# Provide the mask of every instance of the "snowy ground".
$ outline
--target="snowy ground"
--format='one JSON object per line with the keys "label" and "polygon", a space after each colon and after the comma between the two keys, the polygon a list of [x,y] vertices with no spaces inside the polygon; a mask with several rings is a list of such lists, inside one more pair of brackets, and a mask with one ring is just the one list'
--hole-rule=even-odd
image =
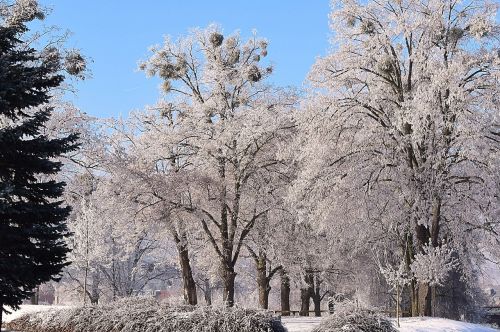
{"label": "snowy ground", "polygon": [[[404,332],[498,332],[499,330],[474,324],[438,318],[405,318],[400,320],[401,324],[399,331]],[[315,326],[319,325],[321,318],[313,317],[302,317],[298,318],[290,317],[283,317],[282,321],[287,328],[289,332],[310,332]]]}
{"label": "snowy ground", "polygon": [[475,324],[468,323],[438,318],[433,318],[424,317],[420,318],[407,318],[401,319],[401,326],[400,331],[403,332],[498,332],[499,330]]}
{"label": "snowy ground", "polygon": [[[401,327],[399,330],[402,332],[499,332],[500,330],[479,325],[445,319],[424,317],[422,318],[405,318],[401,319]],[[309,332],[320,323],[322,317],[283,317],[282,320],[289,332]],[[20,310],[8,315],[4,314],[3,321],[7,322],[16,318],[25,313],[46,310],[54,308],[60,308],[63,306],[45,306],[41,305],[37,306],[31,305],[23,305]]]}
{"label": "snowy ground", "polygon": [[320,323],[321,317],[282,317],[282,322],[289,332],[307,332],[312,331],[312,329]]}

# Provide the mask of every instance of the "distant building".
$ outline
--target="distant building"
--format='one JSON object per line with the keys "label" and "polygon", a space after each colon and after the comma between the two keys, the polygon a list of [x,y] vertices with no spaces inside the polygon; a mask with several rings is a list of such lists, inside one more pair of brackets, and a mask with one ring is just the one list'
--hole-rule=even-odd
{"label": "distant building", "polygon": [[154,292],[154,296],[156,300],[160,301],[163,300],[176,296],[176,292],[171,290],[155,290]]}

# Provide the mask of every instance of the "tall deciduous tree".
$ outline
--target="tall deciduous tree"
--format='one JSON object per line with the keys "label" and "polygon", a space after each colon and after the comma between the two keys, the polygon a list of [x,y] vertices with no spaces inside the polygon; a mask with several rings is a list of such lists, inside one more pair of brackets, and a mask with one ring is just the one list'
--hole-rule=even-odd
{"label": "tall deciduous tree", "polygon": [[[132,114],[130,121],[124,123],[119,121],[112,124],[112,133],[109,147],[110,153],[104,158],[107,170],[116,180],[115,185],[131,204],[137,205],[139,214],[144,215],[150,225],[161,224],[166,231],[165,233],[175,244],[178,256],[178,265],[182,275],[184,299],[189,305],[196,305],[198,301],[196,288],[191,261],[190,244],[190,221],[192,214],[183,207],[183,194],[189,186],[189,178],[186,178],[185,170],[186,162],[177,157],[165,162],[157,158],[157,153],[162,153],[156,145],[160,136],[165,134],[155,131],[160,128],[164,128],[164,118],[156,114]],[[123,178],[129,179],[126,183],[119,180]],[[144,135],[136,134],[143,131]]]}
{"label": "tall deciduous tree", "polygon": [[150,149],[154,150],[155,166],[165,166],[176,160],[186,165],[185,172],[191,179],[176,206],[194,214],[219,259],[224,283],[224,299],[229,306],[234,305],[235,266],[244,243],[255,224],[260,222],[270,208],[264,200],[265,188],[256,184],[264,174],[274,171],[280,164],[275,152],[275,146],[290,127],[286,114],[287,107],[294,102],[294,98],[288,93],[267,87],[262,81],[272,72],[272,67],[261,64],[267,54],[267,42],[254,36],[244,43],[238,35],[224,37],[216,27],[210,27],[173,42],[167,38],[163,46],[153,48],[153,56],[140,66],[151,75],[157,75],[163,79],[163,89],[168,93],[158,106],[164,117],[161,123],[149,120],[147,135],[151,138]]}
{"label": "tall deciduous tree", "polygon": [[[318,94],[305,113],[304,130],[310,138],[302,158],[307,166],[298,187],[306,188],[315,182],[315,189],[300,191],[318,202],[321,216],[335,216],[338,221],[367,220],[384,223],[403,240],[401,256],[407,256],[407,270],[417,255],[426,255],[426,246],[439,247],[446,243],[460,259],[463,273],[470,278],[474,272],[469,259],[479,259],[481,251],[478,244],[491,234],[497,234],[498,184],[496,160],[498,156],[499,72],[499,27],[495,24],[496,3],[488,1],[396,0],[363,2],[343,0],[333,2],[332,23],[335,47],[331,54],[318,60],[309,76],[313,85],[327,92]],[[431,315],[431,288],[426,279],[417,279],[411,284],[412,314]],[[341,211],[347,211],[351,220],[346,220]]]}
{"label": "tall deciduous tree", "polygon": [[[44,127],[50,117],[52,109],[49,103],[52,91],[61,85],[64,79],[61,70],[64,69],[61,55],[55,48],[47,48],[42,52],[38,52],[23,41],[27,31],[26,23],[37,18],[43,18],[43,14],[35,1],[19,1],[12,3],[0,2],[0,267],[0,314],[6,311],[6,306],[17,308],[22,300],[30,296],[35,288],[42,283],[59,277],[61,269],[67,264],[66,257],[68,249],[63,238],[69,235],[65,221],[71,208],[63,205],[61,199],[65,183],[52,180],[53,176],[59,172],[62,164],[54,159],[77,148],[77,136],[73,135],[52,139],[43,134]],[[70,72],[73,68],[75,74],[85,67],[81,56],[75,66],[67,66],[65,71]]]}

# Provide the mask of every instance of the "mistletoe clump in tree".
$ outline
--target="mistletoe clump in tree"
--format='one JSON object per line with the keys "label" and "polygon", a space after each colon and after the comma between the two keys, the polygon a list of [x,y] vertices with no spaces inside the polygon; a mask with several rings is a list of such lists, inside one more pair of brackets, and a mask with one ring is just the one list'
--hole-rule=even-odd
{"label": "mistletoe clump in tree", "polygon": [[63,192],[64,183],[55,181],[53,177],[61,169],[61,164],[54,159],[77,148],[77,136],[73,135],[52,139],[42,133],[52,111],[50,104],[52,91],[61,85],[64,79],[63,71],[72,74],[79,74],[85,67],[83,57],[75,57],[75,52],[69,52],[65,56],[55,48],[47,47],[40,53],[23,40],[28,31],[26,23],[44,16],[36,1],[19,1],[12,3],[1,1],[0,6],[0,319],[2,312],[7,312],[6,307],[17,308],[23,300],[32,295],[33,289],[42,283],[55,278],[66,264],[66,255],[68,251],[64,239],[69,233],[64,222],[70,210],[59,199]]}

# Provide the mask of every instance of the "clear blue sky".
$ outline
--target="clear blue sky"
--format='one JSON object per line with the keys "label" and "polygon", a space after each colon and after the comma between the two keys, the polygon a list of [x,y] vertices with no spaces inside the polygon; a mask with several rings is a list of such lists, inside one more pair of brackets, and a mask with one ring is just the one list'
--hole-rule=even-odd
{"label": "clear blue sky", "polygon": [[268,57],[276,65],[272,83],[284,86],[301,86],[308,71],[317,56],[325,54],[329,47],[329,31],[328,24],[329,0],[291,0],[287,1],[273,0],[234,1],[223,0],[199,1],[190,0],[121,0],[40,0],[42,5],[52,8],[52,12],[45,21],[45,25],[57,25],[73,32],[67,46],[82,49],[84,54],[94,60],[90,65],[93,78],[77,84],[78,95],[71,97],[76,105],[89,114],[101,117],[127,115],[130,110],[143,108],[148,104],[154,104],[159,96],[157,80],[147,79],[143,73],[136,70],[138,60],[147,58],[149,46],[162,42],[164,35],[170,35],[175,38],[186,33],[192,27],[205,27],[211,23],[219,23],[227,34],[239,29],[244,37],[249,36],[254,28],[258,30],[258,35],[269,39]]}

